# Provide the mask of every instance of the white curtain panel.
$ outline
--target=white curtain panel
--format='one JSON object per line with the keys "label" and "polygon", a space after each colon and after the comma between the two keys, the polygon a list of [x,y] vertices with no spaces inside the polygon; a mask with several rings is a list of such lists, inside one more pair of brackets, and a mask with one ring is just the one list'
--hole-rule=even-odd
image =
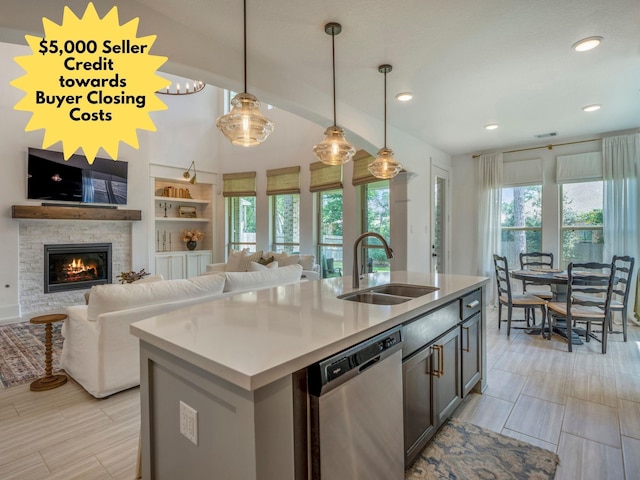
{"label": "white curtain panel", "polygon": [[[604,202],[603,215],[605,244],[603,256],[606,261],[614,255],[629,255],[636,259],[636,273],[640,259],[640,237],[639,233],[640,217],[640,209],[638,205],[640,185],[640,133],[624,135],[603,138],[602,147],[604,190]],[[635,323],[639,324],[634,318],[633,312],[635,303],[635,282],[630,285],[631,291],[629,301],[629,319]]]}
{"label": "white curtain panel", "polygon": [[500,233],[501,192],[503,169],[503,157],[501,153],[480,156],[479,160],[480,188],[479,198],[478,239],[478,259],[479,275],[492,278],[487,289],[487,303],[494,306],[497,302],[496,293],[495,270],[493,260],[493,254],[500,254]]}

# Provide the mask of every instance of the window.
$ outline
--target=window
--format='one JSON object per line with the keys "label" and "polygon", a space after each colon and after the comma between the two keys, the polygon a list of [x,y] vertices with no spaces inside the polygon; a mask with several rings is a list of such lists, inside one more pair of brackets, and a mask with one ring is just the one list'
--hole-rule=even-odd
{"label": "window", "polygon": [[[391,245],[390,238],[390,193],[389,180],[384,180],[375,182],[367,183],[361,186],[362,195],[361,200],[363,208],[362,213],[362,232],[372,231],[378,233]],[[372,237],[368,237],[363,240],[362,245],[361,257],[362,261],[360,267],[366,266],[364,271],[368,273],[384,271],[390,271],[390,262],[387,258],[383,247],[381,243],[378,239]]]}
{"label": "window", "polygon": [[256,196],[234,196],[227,199],[228,224],[228,243],[229,249],[240,250],[248,247],[250,251],[255,251],[256,245]]}
{"label": "window", "polygon": [[300,246],[300,194],[281,194],[271,196],[272,202],[272,219],[273,223],[272,228],[273,236],[272,245],[272,249],[277,252],[286,252],[288,253],[299,252]]}
{"label": "window", "polygon": [[580,183],[568,183],[560,186],[562,203],[561,212],[561,267],[566,268],[570,262],[602,262],[604,242],[603,225],[603,181],[592,181]]}
{"label": "window", "polygon": [[239,249],[248,248],[255,251],[256,243],[256,172],[241,172],[233,173],[223,174],[223,196],[228,199],[226,204],[228,217],[227,226],[227,240],[229,249]]}
{"label": "window", "polygon": [[318,218],[317,233],[318,257],[321,268],[321,274],[323,278],[328,278],[343,275],[343,193],[341,188],[336,190],[322,191],[317,192]]}
{"label": "window", "polygon": [[501,189],[501,254],[507,258],[508,264],[515,269],[519,264],[519,253],[541,251],[542,223],[542,214],[541,185],[530,185],[505,188]]}

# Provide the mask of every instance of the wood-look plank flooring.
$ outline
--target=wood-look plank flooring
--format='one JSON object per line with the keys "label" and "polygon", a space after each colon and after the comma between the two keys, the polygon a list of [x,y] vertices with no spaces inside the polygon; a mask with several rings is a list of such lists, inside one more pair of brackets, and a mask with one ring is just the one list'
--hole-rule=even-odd
{"label": "wood-look plank flooring", "polygon": [[622,335],[609,335],[607,355],[600,354],[601,344],[595,341],[575,346],[573,353],[568,353],[566,341],[557,335],[548,340],[512,327],[510,339],[506,335],[506,324],[497,330],[497,309],[487,308],[487,339],[488,387],[482,395],[472,394],[454,413],[455,417],[556,452],[561,457],[555,480],[640,480],[640,327],[630,324],[628,342],[623,342]]}
{"label": "wood-look plank flooring", "polygon": [[[576,346],[573,353],[566,352],[566,341],[556,336],[548,340],[513,329],[509,339],[504,328],[498,332],[496,310],[489,308],[487,331],[488,388],[482,395],[472,394],[454,414],[458,418],[557,452],[561,460],[555,480],[586,480],[617,479],[634,480],[640,477],[640,327],[629,326],[629,341],[625,344],[619,334],[610,336],[608,353],[602,356],[598,342]],[[115,479],[130,480],[134,478],[140,420],[139,389],[135,388],[100,400],[89,395],[71,379],[67,384],[54,390],[43,392],[30,392],[29,384],[0,390],[0,478],[4,480],[77,479]]]}

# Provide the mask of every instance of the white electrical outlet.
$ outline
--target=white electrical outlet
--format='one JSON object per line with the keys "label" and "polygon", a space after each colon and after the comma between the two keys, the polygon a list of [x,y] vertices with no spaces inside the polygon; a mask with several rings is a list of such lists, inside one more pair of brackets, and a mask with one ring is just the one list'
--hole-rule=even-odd
{"label": "white electrical outlet", "polygon": [[184,402],[180,401],[180,433],[197,446],[198,444],[198,412]]}

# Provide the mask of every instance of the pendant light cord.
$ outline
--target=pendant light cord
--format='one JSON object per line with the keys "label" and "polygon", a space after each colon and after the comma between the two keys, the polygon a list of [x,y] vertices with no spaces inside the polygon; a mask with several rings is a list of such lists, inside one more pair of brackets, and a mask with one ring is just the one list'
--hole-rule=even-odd
{"label": "pendant light cord", "polygon": [[246,19],[247,15],[246,0],[243,0],[243,31],[244,53],[244,93],[247,93],[247,21]]}
{"label": "pendant light cord", "polygon": [[387,146],[387,72],[385,69],[384,76],[384,147],[386,150]]}
{"label": "pendant light cord", "polygon": [[336,126],[336,86],[335,63],[335,32],[332,31],[332,59],[333,81],[333,108],[334,126]]}

